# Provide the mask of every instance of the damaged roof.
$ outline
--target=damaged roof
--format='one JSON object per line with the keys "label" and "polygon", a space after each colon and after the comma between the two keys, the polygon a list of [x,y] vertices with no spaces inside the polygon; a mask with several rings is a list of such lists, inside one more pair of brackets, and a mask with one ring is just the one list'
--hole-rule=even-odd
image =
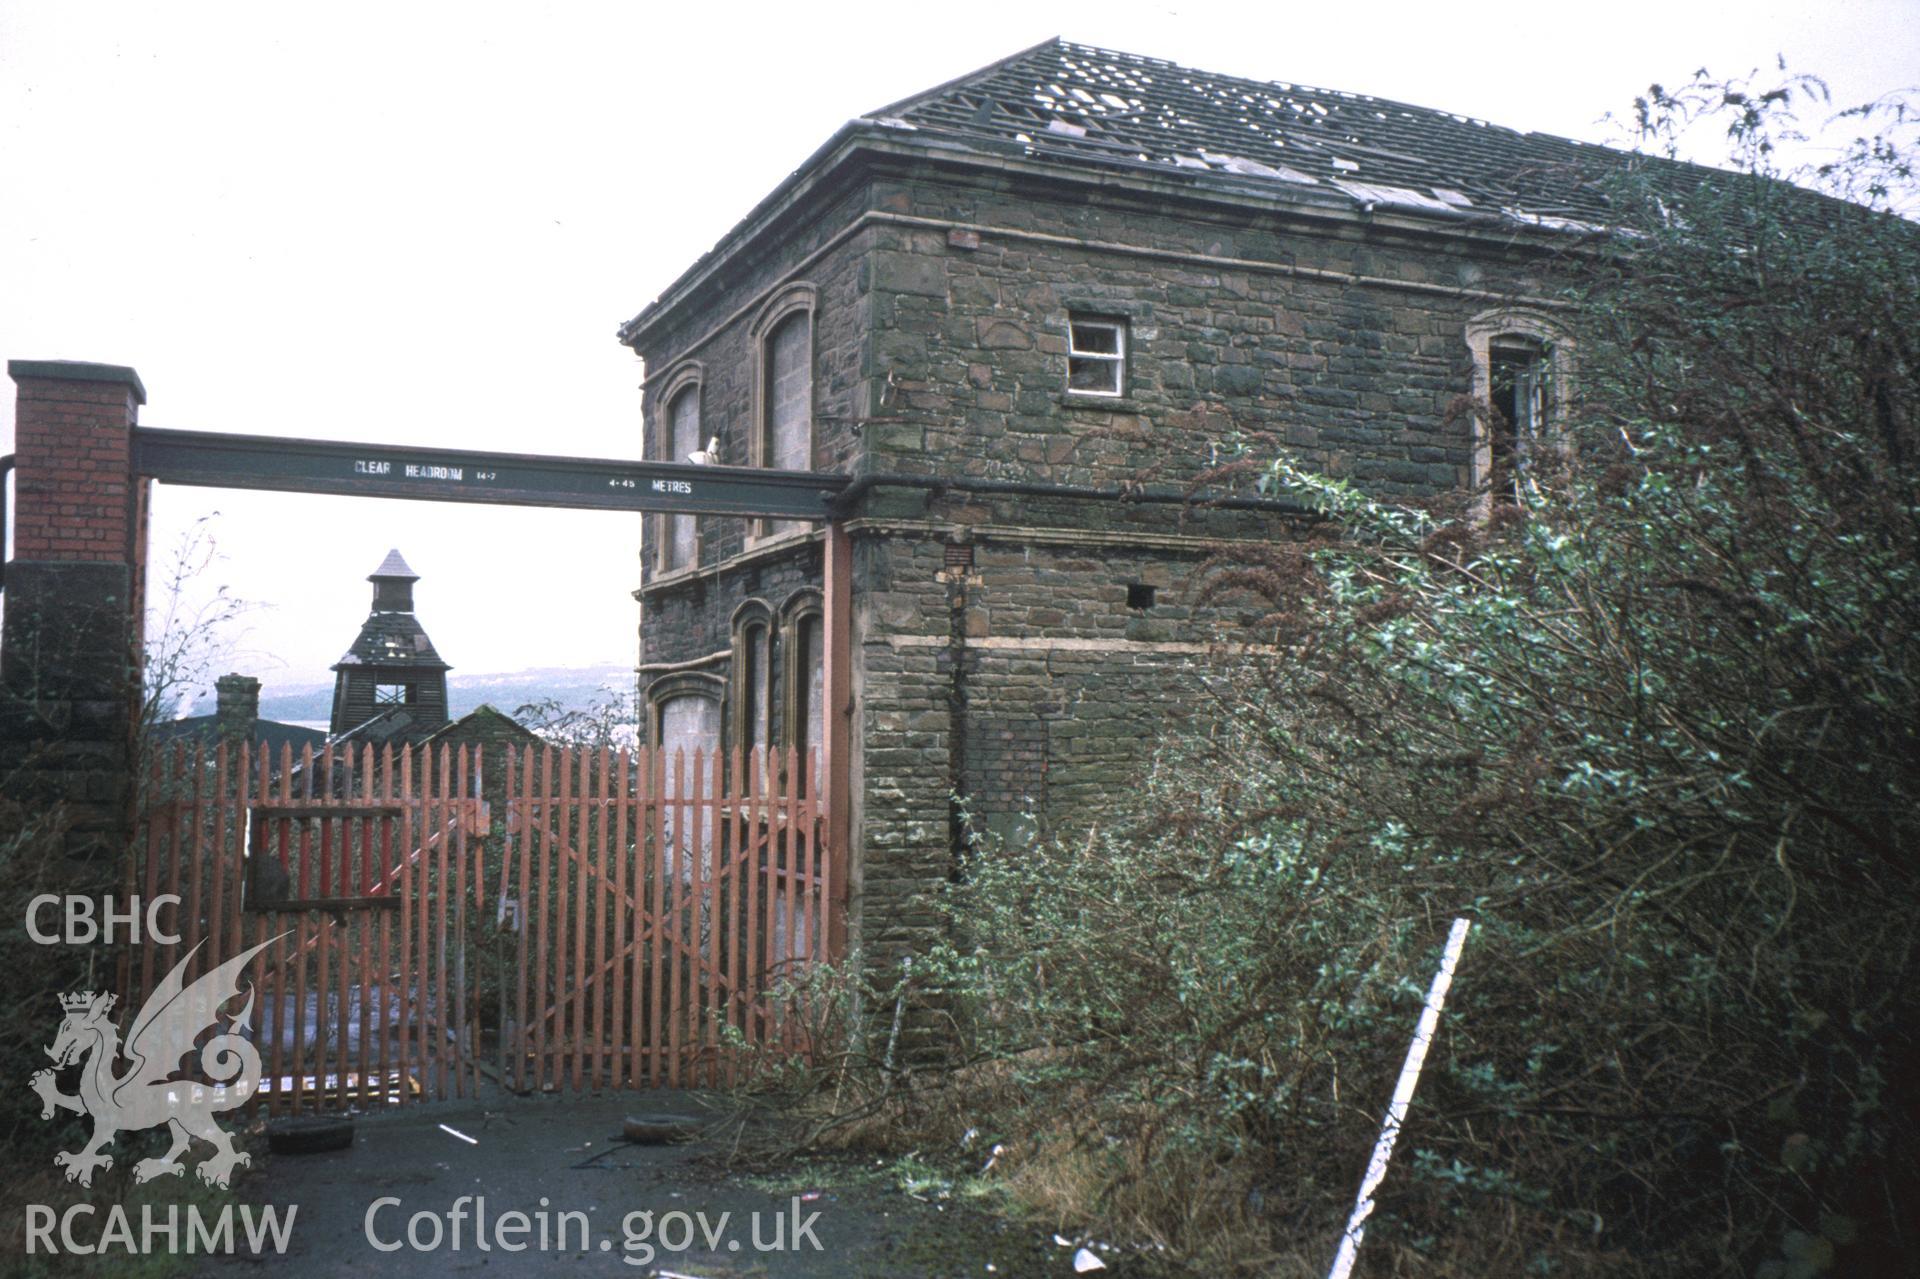
{"label": "damaged roof", "polygon": [[332,669],[337,671],[345,667],[403,668],[411,670],[443,670],[452,669],[440,657],[415,615],[409,612],[373,612],[367,619],[349,650]]}
{"label": "damaged roof", "polygon": [[1102,166],[1159,168],[1340,192],[1362,205],[1386,205],[1448,217],[1483,212],[1541,224],[1606,222],[1610,214],[1602,182],[1630,158],[1625,152],[1539,133],[1522,132],[1458,114],[1363,95],[1208,73],[1158,59],[1053,39],[968,75],[869,114],[873,122],[929,131],[986,149]]}
{"label": "damaged roof", "polygon": [[1610,177],[1636,165],[1676,189],[1695,185],[1717,170],[1493,124],[1462,115],[1364,95],[1208,73],[1158,59],[1055,39],[848,122],[653,301],[618,329],[618,340],[633,346],[747,239],[776,225],[784,209],[841,155],[877,144],[889,150],[919,150],[949,162],[971,155],[990,165],[1013,160],[1100,175],[1121,172],[1283,205],[1372,213],[1377,209],[1442,224],[1492,226],[1505,230],[1593,233],[1615,221],[1604,187]]}

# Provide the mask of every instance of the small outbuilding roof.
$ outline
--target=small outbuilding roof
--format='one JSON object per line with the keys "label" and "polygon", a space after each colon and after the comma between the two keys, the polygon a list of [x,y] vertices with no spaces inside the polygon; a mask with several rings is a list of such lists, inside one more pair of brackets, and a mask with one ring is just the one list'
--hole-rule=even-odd
{"label": "small outbuilding roof", "polygon": [[[264,719],[253,719],[239,735],[249,738],[269,750],[273,759],[278,759],[284,746],[296,753],[308,746],[318,749],[325,743],[326,734],[319,730],[300,725]],[[150,729],[151,737],[158,742],[202,740],[210,745],[220,739],[227,724],[217,715],[204,715],[157,722]]]}
{"label": "small outbuilding roof", "polygon": [[544,740],[537,734],[508,715],[489,704],[482,704],[469,713],[434,730],[425,740],[431,742],[449,739],[462,740],[483,740],[495,743],[537,745]]}

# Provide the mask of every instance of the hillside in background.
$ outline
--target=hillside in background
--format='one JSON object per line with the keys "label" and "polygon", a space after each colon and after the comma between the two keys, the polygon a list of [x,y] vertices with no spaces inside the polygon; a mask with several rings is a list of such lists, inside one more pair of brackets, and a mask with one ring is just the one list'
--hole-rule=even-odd
{"label": "hillside in background", "polygon": [[[606,690],[629,690],[634,676],[629,666],[611,664],[569,668],[534,668],[516,672],[449,676],[449,711],[457,719],[485,703],[510,715],[523,705],[552,699],[564,710],[584,710],[606,699]],[[263,679],[261,717],[284,722],[324,724],[330,716],[333,684],[274,685]],[[190,714],[211,714],[213,707],[210,694],[196,703]]]}

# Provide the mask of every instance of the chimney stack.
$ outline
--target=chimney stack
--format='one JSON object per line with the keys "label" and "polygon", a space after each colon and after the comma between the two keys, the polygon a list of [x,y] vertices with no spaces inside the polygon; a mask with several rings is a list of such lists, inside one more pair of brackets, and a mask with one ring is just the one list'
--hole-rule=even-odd
{"label": "chimney stack", "polygon": [[261,685],[258,679],[231,672],[216,680],[216,724],[219,735],[223,737],[251,737],[259,715],[259,693]]}

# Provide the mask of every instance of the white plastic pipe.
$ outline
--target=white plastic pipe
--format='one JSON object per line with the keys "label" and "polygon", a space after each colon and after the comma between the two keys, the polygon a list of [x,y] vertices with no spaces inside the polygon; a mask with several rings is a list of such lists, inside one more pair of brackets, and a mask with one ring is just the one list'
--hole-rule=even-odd
{"label": "white plastic pipe", "polygon": [[1435,975],[1368,1167],[1329,1274],[1329,1279],[1348,1279],[1355,1263],[1366,1220],[1374,1209],[1373,1194],[1382,1181],[1417,1084],[1471,921],[1463,916],[1454,919],[1439,969]]}

